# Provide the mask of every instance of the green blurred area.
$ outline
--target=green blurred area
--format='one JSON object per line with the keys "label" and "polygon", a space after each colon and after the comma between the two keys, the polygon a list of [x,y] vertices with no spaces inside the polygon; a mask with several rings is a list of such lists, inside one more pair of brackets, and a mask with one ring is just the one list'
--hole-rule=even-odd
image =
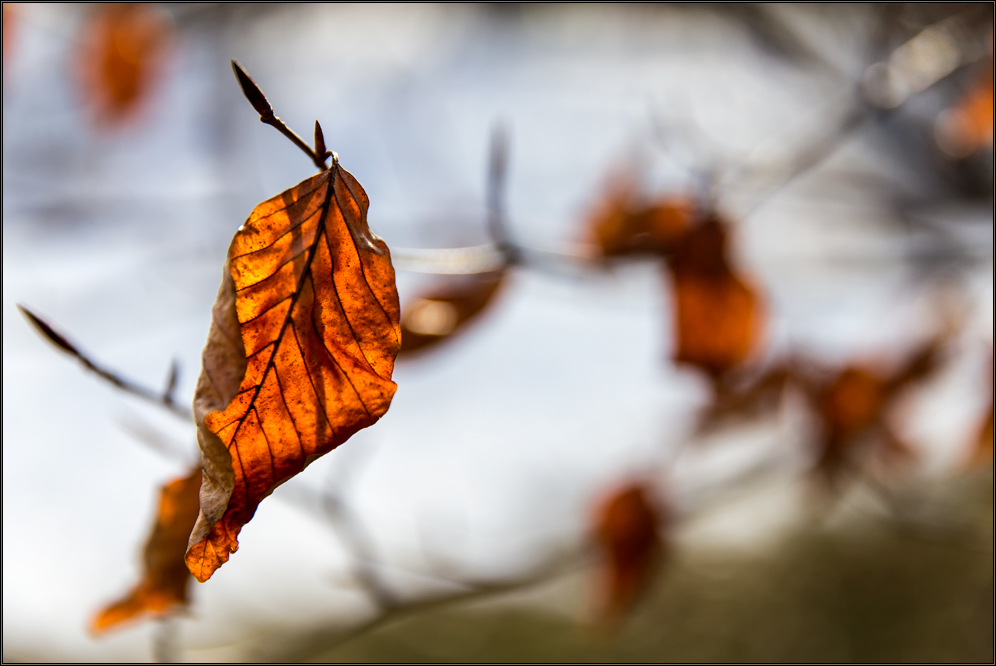
{"label": "green blurred area", "polygon": [[419,613],[342,642],[334,631],[268,639],[254,655],[261,661],[350,662],[898,662],[992,662],[994,654],[993,607],[993,487],[991,475],[948,482],[931,498],[946,505],[942,523],[908,523],[853,506],[842,519],[798,519],[759,549],[740,550],[693,543],[676,548],[662,575],[616,637],[599,636],[579,621],[591,582],[590,573],[552,583],[535,595],[567,598],[563,608],[576,607],[576,617],[554,611],[549,605],[492,601]]}

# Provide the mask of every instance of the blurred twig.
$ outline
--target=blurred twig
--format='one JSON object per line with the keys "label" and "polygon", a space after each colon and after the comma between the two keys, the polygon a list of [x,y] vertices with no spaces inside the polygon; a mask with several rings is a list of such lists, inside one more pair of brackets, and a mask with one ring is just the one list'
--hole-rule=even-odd
{"label": "blurred twig", "polygon": [[135,415],[127,413],[120,418],[120,426],[130,435],[156,453],[165,458],[188,465],[192,463],[199,454],[196,444],[189,448],[183,446],[171,438],[160,432],[147,422]]}
{"label": "blurred twig", "polygon": [[507,264],[517,263],[521,258],[519,249],[513,241],[509,232],[505,210],[506,189],[508,165],[509,139],[507,130],[501,125],[496,125],[492,132],[488,170],[487,189],[488,231],[493,243],[502,254]]}
{"label": "blurred twig", "polygon": [[357,520],[348,503],[343,499],[342,490],[349,476],[355,473],[356,459],[346,457],[336,470],[338,478],[326,484],[321,496],[321,505],[325,515],[351,555],[354,577],[383,611],[397,606],[397,598],[377,573],[373,544],[369,535],[363,527],[361,521]]}

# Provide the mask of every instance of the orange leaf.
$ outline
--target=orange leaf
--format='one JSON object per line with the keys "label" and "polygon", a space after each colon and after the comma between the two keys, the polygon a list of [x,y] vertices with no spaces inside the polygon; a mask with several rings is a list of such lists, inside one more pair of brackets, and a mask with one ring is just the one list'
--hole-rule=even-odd
{"label": "orange leaf", "polygon": [[589,214],[586,226],[590,237],[597,247],[601,257],[606,258],[642,254],[662,254],[672,250],[676,242],[689,227],[694,214],[693,202],[683,197],[664,197],[648,204],[642,204],[637,201],[635,184],[631,178],[616,178],[611,182],[601,203]]}
{"label": "orange leaf", "polygon": [[915,458],[915,454],[895,433],[888,423],[888,415],[892,407],[907,389],[927,380],[939,365],[940,350],[945,340],[945,335],[941,335],[912,352],[899,367],[890,372],[880,372],[854,365],[846,367],[821,386],[808,386],[808,390],[815,404],[822,431],[817,470],[830,480],[834,479],[848,463],[855,462],[856,448],[863,440],[864,435],[873,433],[874,451],[885,456],[894,463],[899,460]]}
{"label": "orange leaf", "polygon": [[953,137],[962,147],[963,152],[972,153],[986,146],[993,146],[994,105],[993,66],[991,61],[984,69],[968,93],[953,111]]}
{"label": "orange leaf", "polygon": [[110,3],[97,5],[84,31],[80,52],[76,61],[83,94],[93,107],[99,124],[117,124],[135,115],[160,73],[165,55],[172,38],[172,25],[167,15],[157,5],[136,3]]}
{"label": "orange leaf", "polygon": [[880,419],[884,407],[889,397],[888,382],[867,370],[855,367],[849,367],[839,374],[821,395],[821,411],[823,420],[830,437],[835,440],[839,440],[857,435],[863,430],[874,424]]}
{"label": "orange leaf", "polygon": [[429,348],[461,331],[481,314],[494,299],[504,281],[506,270],[451,278],[448,282],[414,300],[403,308],[401,323],[402,341],[400,353],[405,354]]}
{"label": "orange leaf", "polygon": [[92,631],[98,634],[146,613],[162,614],[177,606],[186,604],[191,577],[184,560],[189,534],[198,516],[199,504],[198,498],[202,474],[199,465],[189,476],[173,480],[162,488],[155,525],[145,547],[143,560],[144,568],[142,580],[127,596],[103,609],[92,624]]}
{"label": "orange leaf", "polygon": [[634,484],[624,487],[611,494],[599,507],[595,516],[595,538],[604,558],[604,564],[601,573],[601,598],[598,605],[601,621],[611,626],[616,624],[629,609],[649,583],[654,573],[662,551],[659,527],[661,516],[649,499],[649,493],[642,485]]}
{"label": "orange leaf", "polygon": [[185,559],[196,579],[205,581],[237,550],[239,529],[251,519],[260,501],[315,459],[335,448],[360,429],[373,424],[387,411],[397,386],[390,380],[400,343],[398,295],[389,250],[367,227],[368,198],[359,183],[335,161],[331,168],[259,205],[233,238],[213,316],[194,402],[204,473],[200,514]]}
{"label": "orange leaf", "polygon": [[714,219],[692,229],[681,241],[668,263],[673,280],[676,336],[674,359],[677,363],[690,365],[704,371],[715,381],[747,360],[756,350],[761,339],[764,313],[760,298],[752,287],[730,268],[726,253],[727,233],[722,223]]}

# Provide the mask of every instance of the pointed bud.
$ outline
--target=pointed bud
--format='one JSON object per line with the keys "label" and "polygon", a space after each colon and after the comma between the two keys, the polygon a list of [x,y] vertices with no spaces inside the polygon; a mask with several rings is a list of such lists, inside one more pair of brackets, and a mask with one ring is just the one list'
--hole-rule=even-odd
{"label": "pointed bud", "polygon": [[257,85],[245,70],[234,58],[231,62],[232,68],[237,78],[241,88],[245,96],[260,116],[263,121],[272,118],[274,114],[273,110],[265,96]]}
{"label": "pointed bud", "polygon": [[26,308],[18,304],[17,307],[26,318],[35,326],[37,330],[51,342],[68,353],[76,356],[80,355],[79,351],[61,335],[52,329],[49,325]]}
{"label": "pointed bud", "polygon": [[327,149],[322,129],[319,122],[316,119],[315,126],[315,154],[324,162],[326,157]]}

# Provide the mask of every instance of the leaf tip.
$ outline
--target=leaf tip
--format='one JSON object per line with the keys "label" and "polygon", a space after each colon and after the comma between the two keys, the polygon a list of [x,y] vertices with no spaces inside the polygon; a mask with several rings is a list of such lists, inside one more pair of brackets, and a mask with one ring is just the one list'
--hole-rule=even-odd
{"label": "leaf tip", "polygon": [[230,63],[244,95],[264,121],[273,116],[273,110],[265,96],[259,87],[253,80],[243,67],[233,58]]}

